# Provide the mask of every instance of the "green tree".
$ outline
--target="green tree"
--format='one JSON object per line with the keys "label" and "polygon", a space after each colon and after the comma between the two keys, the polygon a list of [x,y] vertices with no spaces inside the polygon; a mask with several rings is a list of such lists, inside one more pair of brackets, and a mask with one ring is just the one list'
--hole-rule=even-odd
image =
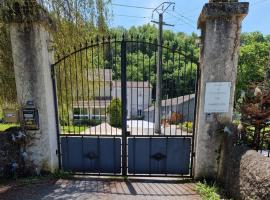
{"label": "green tree", "polygon": [[117,99],[113,99],[110,104],[108,108],[107,107],[107,112],[109,116],[110,120],[110,125],[114,127],[121,127],[122,125],[122,111],[121,106],[122,108],[122,104],[120,100],[121,99],[115,98]]}
{"label": "green tree", "polygon": [[269,50],[270,45],[268,39],[262,33],[258,32],[251,33],[245,33],[241,35],[241,43],[239,61],[238,67],[237,86],[237,94],[239,98],[241,91],[246,91],[248,88],[248,86],[254,83],[258,83],[264,81],[266,70],[268,64],[269,58]]}

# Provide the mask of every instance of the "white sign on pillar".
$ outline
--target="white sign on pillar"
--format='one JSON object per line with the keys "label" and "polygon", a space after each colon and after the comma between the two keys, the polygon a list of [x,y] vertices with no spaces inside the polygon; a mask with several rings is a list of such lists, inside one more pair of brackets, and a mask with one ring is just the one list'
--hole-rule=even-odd
{"label": "white sign on pillar", "polygon": [[207,82],[206,85],[205,99],[204,112],[207,113],[225,113],[229,111],[229,105],[231,89],[231,82]]}

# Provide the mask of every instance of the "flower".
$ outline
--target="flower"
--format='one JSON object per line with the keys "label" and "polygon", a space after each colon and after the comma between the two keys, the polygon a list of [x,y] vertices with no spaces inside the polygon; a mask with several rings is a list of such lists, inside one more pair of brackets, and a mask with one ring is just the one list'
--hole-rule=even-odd
{"label": "flower", "polygon": [[240,122],[237,128],[238,130],[242,130],[243,128],[243,126],[241,122]]}
{"label": "flower", "polygon": [[257,86],[255,89],[254,94],[254,96],[261,96],[262,94],[262,93],[261,89]]}

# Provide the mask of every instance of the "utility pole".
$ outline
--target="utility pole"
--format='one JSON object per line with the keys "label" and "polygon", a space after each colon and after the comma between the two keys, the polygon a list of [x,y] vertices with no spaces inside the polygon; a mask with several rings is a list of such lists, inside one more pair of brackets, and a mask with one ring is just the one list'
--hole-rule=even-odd
{"label": "utility pole", "polygon": [[166,10],[171,6],[173,6],[173,11],[175,3],[173,2],[163,2],[163,3],[153,10],[152,17],[153,19],[154,12],[158,13],[159,17],[159,21],[154,21],[152,20],[151,22],[158,24],[159,28],[158,39],[158,48],[157,61],[156,88],[156,92],[155,111],[155,125],[154,129],[156,134],[161,134],[161,112],[162,102],[161,104],[162,98],[162,54],[163,34],[163,25],[172,26],[174,26],[170,24],[166,24],[163,20],[163,15]]}

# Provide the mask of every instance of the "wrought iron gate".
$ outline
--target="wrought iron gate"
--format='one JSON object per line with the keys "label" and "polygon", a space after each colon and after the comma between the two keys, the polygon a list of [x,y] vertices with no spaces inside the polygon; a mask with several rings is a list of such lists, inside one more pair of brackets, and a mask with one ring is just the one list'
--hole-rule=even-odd
{"label": "wrought iron gate", "polygon": [[113,38],[107,37],[86,43],[58,60],[52,67],[53,83],[55,94],[56,117],[60,120],[57,124],[58,129],[59,161],[62,169],[78,173],[103,175],[178,176],[185,176],[192,177],[192,170],[194,153],[194,128],[191,123],[195,121],[198,63],[188,45],[181,47],[176,43],[162,45],[163,52],[162,57],[162,84],[161,121],[161,134],[156,134],[154,129],[155,119],[155,103],[157,51],[158,45],[156,40],[136,38]]}

